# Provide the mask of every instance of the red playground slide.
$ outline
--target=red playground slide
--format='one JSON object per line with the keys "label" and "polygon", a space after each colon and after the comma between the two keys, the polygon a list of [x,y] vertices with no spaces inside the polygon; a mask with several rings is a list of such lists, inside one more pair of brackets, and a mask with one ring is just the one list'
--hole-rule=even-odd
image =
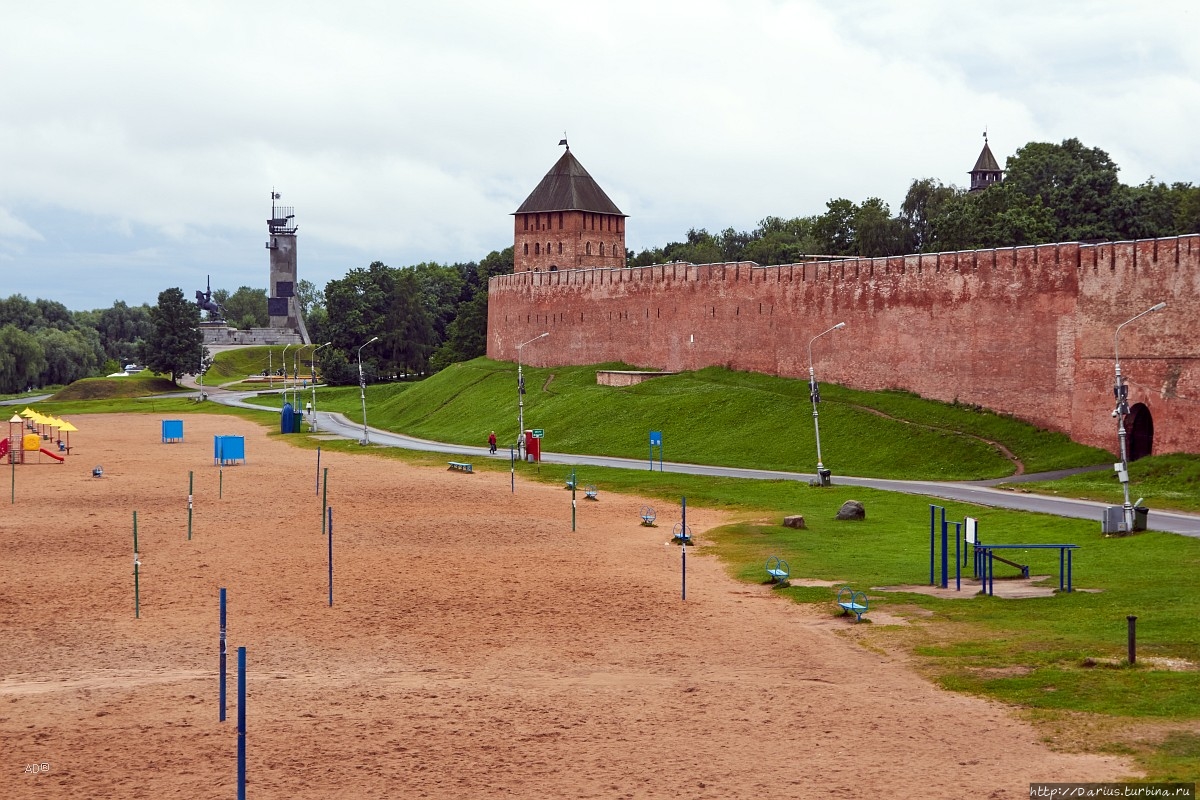
{"label": "red playground slide", "polygon": [[65,460],[64,457],[51,452],[43,448],[39,450],[41,453],[49,456],[57,461],[62,462]]}
{"label": "red playground slide", "polygon": [[0,459],[8,454],[9,446],[9,441],[6,437],[5,439],[0,439]]}

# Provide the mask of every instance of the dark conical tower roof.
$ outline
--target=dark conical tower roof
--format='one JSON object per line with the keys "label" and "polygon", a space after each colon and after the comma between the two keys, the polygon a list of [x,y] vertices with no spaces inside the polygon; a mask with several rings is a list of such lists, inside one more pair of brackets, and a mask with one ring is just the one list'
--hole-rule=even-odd
{"label": "dark conical tower roof", "polygon": [[983,148],[976,162],[972,172],[1000,172],[1001,170],[986,140],[985,141]]}
{"label": "dark conical tower roof", "polygon": [[580,211],[620,216],[625,216],[572,154],[568,148],[561,157],[517,210],[515,214],[564,211]]}
{"label": "dark conical tower roof", "polygon": [[984,137],[984,145],[973,169],[968,173],[971,177],[971,191],[979,191],[1003,180],[1003,173],[988,144],[986,131]]}

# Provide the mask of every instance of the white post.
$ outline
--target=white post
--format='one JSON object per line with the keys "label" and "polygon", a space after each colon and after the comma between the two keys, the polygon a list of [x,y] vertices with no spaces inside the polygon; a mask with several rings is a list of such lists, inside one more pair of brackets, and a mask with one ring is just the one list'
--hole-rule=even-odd
{"label": "white post", "polygon": [[523,397],[525,392],[523,380],[521,357],[521,351],[523,347],[549,335],[548,331],[516,346],[518,365],[518,426],[517,449],[520,454],[524,444],[523,403]]}
{"label": "white post", "polygon": [[333,342],[328,342],[315,348],[313,352],[313,364],[311,372],[312,382],[312,412],[310,422],[310,431],[314,432],[318,431],[317,417],[316,370],[316,353],[321,349],[330,346]]}
{"label": "white post", "polygon": [[812,403],[817,456],[817,467],[818,483],[823,483],[823,475],[824,467],[822,460],[819,430],[818,411],[819,396],[812,357],[812,345],[817,339],[826,334],[845,327],[846,322],[840,322],[812,338],[808,344],[808,352],[810,387],[810,398]]}
{"label": "white post", "polygon": [[360,393],[362,405],[363,421],[363,438],[359,444],[366,445],[370,444],[367,423],[367,416],[365,396],[365,379],[362,366],[361,353],[362,349],[368,345],[378,340],[377,336],[371,339],[358,348],[358,367],[360,383]]}
{"label": "white post", "polygon": [[1122,375],[1119,358],[1119,335],[1121,328],[1150,313],[1166,308],[1166,302],[1160,302],[1117,326],[1114,336],[1115,378],[1114,393],[1117,407],[1113,410],[1113,416],[1118,419],[1118,433],[1120,461],[1117,467],[1118,477],[1123,489],[1123,515],[1125,532],[1132,532],[1134,519],[1133,507],[1130,501],[1125,421],[1129,411],[1127,392]]}

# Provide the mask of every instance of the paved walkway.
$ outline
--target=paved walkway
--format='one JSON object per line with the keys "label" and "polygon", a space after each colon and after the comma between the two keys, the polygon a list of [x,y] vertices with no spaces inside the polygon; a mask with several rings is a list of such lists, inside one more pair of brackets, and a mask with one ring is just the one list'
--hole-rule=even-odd
{"label": "paved walkway", "polygon": [[[1064,517],[1095,520],[1098,528],[1106,503],[995,489],[990,485],[999,481],[956,482],[914,481],[834,476],[837,484],[913,494],[1000,508],[1029,511]],[[366,434],[371,444],[485,459],[510,460],[507,450],[492,456],[487,447],[442,443],[368,427]],[[664,470],[678,473],[752,479],[811,481],[815,474],[807,473],[663,462]],[[648,468],[648,460],[549,452],[543,451],[540,459],[546,463],[642,470]],[[1200,538],[1200,515],[1154,510],[1149,515],[1148,526],[1151,530],[1175,533]],[[316,422],[320,432],[360,441],[364,438],[363,425],[352,422],[342,414],[318,411]],[[213,388],[209,399],[223,404],[263,410],[263,406],[246,402],[246,398],[259,392],[230,392]],[[1060,477],[1069,472],[1106,468],[1097,467],[1020,476],[1025,481]]]}

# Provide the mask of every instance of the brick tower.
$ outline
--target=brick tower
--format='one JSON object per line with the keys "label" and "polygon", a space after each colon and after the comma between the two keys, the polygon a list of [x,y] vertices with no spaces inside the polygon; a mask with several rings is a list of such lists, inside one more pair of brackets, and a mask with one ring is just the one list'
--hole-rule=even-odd
{"label": "brick tower", "polygon": [[571,153],[569,147],[514,214],[514,272],[563,270],[601,267],[620,268],[626,265],[624,215]]}

